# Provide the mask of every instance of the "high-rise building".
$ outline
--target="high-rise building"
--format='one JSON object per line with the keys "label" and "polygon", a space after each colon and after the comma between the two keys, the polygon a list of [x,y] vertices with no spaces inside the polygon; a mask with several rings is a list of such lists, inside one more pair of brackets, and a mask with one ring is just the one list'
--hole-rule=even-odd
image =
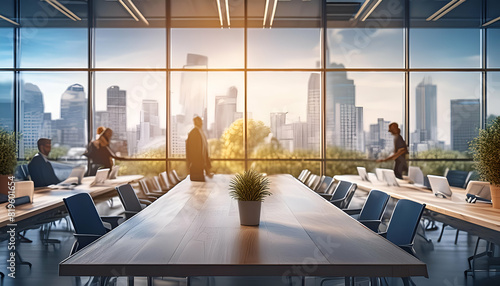
{"label": "high-rise building", "polygon": [[8,130],[14,130],[14,111],[12,87],[12,82],[0,82],[0,128]]}
{"label": "high-rise building", "polygon": [[[156,137],[161,136],[161,132],[159,116],[159,105],[157,100],[143,100],[142,103],[141,116],[140,121],[141,125],[147,123],[150,129],[146,131],[150,136],[141,138],[141,139],[152,138]],[[145,128],[141,128],[142,131]]]}
{"label": "high-rise building", "polygon": [[273,137],[277,139],[281,147],[291,152],[293,152],[298,149],[303,149],[307,148],[308,144],[307,130],[308,130],[308,122],[295,122],[287,124],[286,119],[287,112],[274,112],[270,114],[271,126],[271,130]]}
{"label": "high-rise building", "polygon": [[364,143],[363,120],[363,108],[352,105],[346,104],[336,104],[335,116],[335,120],[336,126],[335,125],[336,135],[334,141],[336,146],[340,146],[348,150],[353,150],[364,151]]}
{"label": "high-rise building", "polygon": [[286,116],[287,112],[273,112],[271,113],[270,114],[270,124],[272,136],[278,139],[282,138],[280,131],[281,132],[282,131],[282,127],[286,125]]}
{"label": "high-rise building", "polygon": [[[96,131],[99,126],[105,127],[109,127],[110,126],[109,115],[108,111],[97,111],[95,112],[94,113],[94,126]],[[91,136],[95,136],[94,134]]]}
{"label": "high-rise building", "polygon": [[321,108],[321,88],[320,90],[321,82],[321,77],[319,73],[311,73],[308,83],[307,113],[307,128],[306,132],[307,134],[307,149],[314,150],[319,150],[320,139]]}
{"label": "high-rise building", "polygon": [[237,105],[237,95],[238,91],[235,86],[231,86],[227,91],[227,95],[221,96],[216,96],[215,101],[215,111],[214,134],[214,138],[220,138],[226,128],[227,128],[236,120],[238,115],[236,111]]}
{"label": "high-rise building", "polygon": [[416,129],[415,131],[417,136],[414,141],[416,140],[415,144],[424,142],[432,144],[437,142],[437,86],[432,83],[432,78],[428,77],[422,80],[416,87],[415,100],[415,119]]}
{"label": "high-rise building", "polygon": [[384,155],[391,153],[394,149],[393,139],[393,135],[388,131],[388,127],[391,121],[386,121],[382,118],[378,118],[376,124],[370,124],[370,128],[369,132],[366,137],[366,147],[370,157],[373,158],[378,158],[381,152],[385,153]]}
{"label": "high-rise building", "polygon": [[86,136],[87,108],[87,100],[83,86],[79,84],[73,84],[67,88],[67,90],[61,95],[60,115],[61,119],[56,121],[58,132],[60,132],[59,143],[70,147],[84,147],[87,141]]}
{"label": "high-rise building", "polygon": [[113,140],[127,140],[127,123],[126,106],[127,102],[126,95],[126,90],[122,90],[117,86],[112,86],[107,89],[107,104],[108,120],[107,125],[100,125],[111,128],[113,131]]}
{"label": "high-rise building", "polygon": [[479,99],[457,99],[455,100],[451,100],[451,124],[450,128],[451,132],[451,148],[454,150],[463,152],[469,150],[469,142],[478,135],[478,131],[480,126],[480,106]]}
{"label": "high-rise building", "polygon": [[187,133],[180,133],[179,131],[183,125],[184,119],[184,115],[177,115],[171,117],[170,126],[171,130],[170,143],[170,157],[183,157],[185,154],[185,141],[187,138]]}
{"label": "high-rise building", "polygon": [[21,158],[25,156],[25,152],[33,152],[37,150],[37,142],[41,135],[44,117],[44,104],[43,95],[38,86],[30,83],[21,84],[21,91],[20,114],[23,114],[20,118],[20,132],[22,135],[20,142],[19,155]]}

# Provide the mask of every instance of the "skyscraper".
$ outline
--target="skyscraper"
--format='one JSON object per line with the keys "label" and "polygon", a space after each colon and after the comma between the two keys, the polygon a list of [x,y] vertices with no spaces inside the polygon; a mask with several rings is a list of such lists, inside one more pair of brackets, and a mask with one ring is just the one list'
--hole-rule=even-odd
{"label": "skyscraper", "polygon": [[37,141],[40,137],[43,125],[44,115],[44,104],[43,95],[38,86],[30,83],[21,84],[21,93],[20,114],[22,115],[20,118],[20,132],[22,135],[20,145],[19,155],[21,158],[25,156],[25,151],[33,151],[37,150]]}
{"label": "skyscraper", "polygon": [[416,129],[415,131],[417,136],[416,141],[418,143],[426,142],[427,143],[433,143],[437,142],[437,86],[432,83],[432,78],[428,77],[422,80],[416,87],[415,101],[415,119]]}
{"label": "skyscraper", "polygon": [[450,128],[451,132],[451,148],[454,150],[463,152],[468,150],[470,141],[477,136],[480,125],[480,110],[479,99],[458,99],[454,100],[451,100],[451,124]]}
{"label": "skyscraper", "polygon": [[161,135],[161,131],[159,123],[159,108],[158,101],[154,100],[143,100],[142,103],[140,123],[141,127],[141,134],[140,139],[141,141],[156,137]]}
{"label": "skyscraper", "polygon": [[79,84],[73,84],[67,88],[67,90],[62,94],[61,98],[60,115],[61,119],[56,121],[58,130],[61,134],[59,144],[71,147],[84,147],[87,141],[85,136],[86,134],[87,105],[87,101],[83,86]]}
{"label": "skyscraper", "polygon": [[113,140],[127,140],[127,123],[126,106],[127,102],[126,95],[126,90],[120,90],[119,86],[112,86],[107,89],[107,104],[108,120],[107,125],[102,125],[110,128],[113,130]]}
{"label": "skyscraper", "polygon": [[320,139],[321,108],[321,91],[320,86],[321,78],[320,74],[316,73],[311,73],[308,83],[307,115],[307,132],[307,149],[314,150],[319,150]]}
{"label": "skyscraper", "polygon": [[221,96],[216,96],[215,101],[215,113],[214,132],[215,138],[220,138],[226,128],[228,128],[237,118],[237,114],[236,110],[237,106],[237,95],[238,91],[235,86],[231,86],[227,91],[227,95]]}
{"label": "skyscraper", "polygon": [[[208,78],[207,80],[208,72],[184,72],[181,76],[180,99],[180,103],[182,107],[182,113],[185,117],[186,131],[187,133],[192,125],[191,119],[196,115],[203,117],[206,111],[207,84]],[[202,55],[192,54],[187,54],[187,61],[184,67],[186,69],[194,68],[205,69],[208,67],[208,57]],[[204,123],[206,126],[206,117]]]}

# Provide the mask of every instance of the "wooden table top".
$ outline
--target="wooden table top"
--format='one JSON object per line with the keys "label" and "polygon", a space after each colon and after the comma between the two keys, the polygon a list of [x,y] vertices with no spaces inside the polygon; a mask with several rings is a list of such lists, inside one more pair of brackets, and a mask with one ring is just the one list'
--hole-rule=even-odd
{"label": "wooden table top", "polygon": [[431,190],[422,189],[408,183],[401,183],[400,187],[388,186],[384,183],[378,181],[374,178],[370,182],[366,181],[362,181],[360,177],[356,175],[344,175],[340,176],[335,176],[335,180],[342,180],[356,183],[360,189],[366,190],[377,189],[384,192],[397,199],[408,199],[420,203],[426,203],[426,209],[477,225],[496,231],[500,231],[500,209],[494,209],[491,204],[477,202],[473,204],[465,202],[466,194],[465,189],[451,187],[452,193],[451,198],[447,199],[436,197]]}
{"label": "wooden table top", "polygon": [[[44,212],[64,205],[63,200],[62,199],[80,192],[87,192],[94,198],[109,192],[114,192],[114,187],[123,184],[139,180],[144,177],[141,175],[129,175],[127,176],[120,176],[115,179],[106,181],[106,185],[90,187],[90,183],[94,180],[94,177],[84,177],[81,185],[77,186],[73,190],[67,189],[36,188],[33,198],[33,203],[16,206],[15,211],[15,221],[18,222]],[[3,227],[10,223],[7,209],[4,207],[8,203],[0,204],[0,227]]]}
{"label": "wooden table top", "polygon": [[427,276],[427,269],[425,264],[365,227],[306,187],[290,175],[270,175],[272,196],[267,197],[262,206],[260,226],[240,226],[237,203],[228,196],[229,175],[217,175],[205,182],[183,181],[141,212],[82,250],[60,263],[59,274],[63,276],[226,276],[305,276],[309,275],[332,276],[389,276],[394,277],[417,276]]}

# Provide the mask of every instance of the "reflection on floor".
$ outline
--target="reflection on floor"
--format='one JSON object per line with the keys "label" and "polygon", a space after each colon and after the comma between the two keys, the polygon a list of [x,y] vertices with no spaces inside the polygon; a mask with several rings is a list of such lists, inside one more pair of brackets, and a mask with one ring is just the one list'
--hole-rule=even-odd
{"label": "reflection on floor", "polygon": [[[426,233],[433,242],[427,243],[420,237],[416,238],[415,248],[421,260],[427,263],[430,278],[413,278],[414,282],[418,285],[485,285],[500,286],[500,274],[482,272],[476,274],[476,279],[469,276],[466,280],[463,271],[468,268],[467,257],[473,253],[476,237],[470,236],[464,232],[460,232],[458,243],[454,245],[455,231],[448,226],[440,243],[436,242],[439,235],[439,230]],[[63,220],[54,227],[50,234],[50,238],[60,239],[61,243],[56,244],[44,245],[40,242],[38,230],[28,230],[26,236],[34,242],[30,243],[21,243],[18,248],[23,259],[33,264],[31,269],[25,265],[18,266],[16,270],[16,278],[5,277],[0,285],[8,286],[13,285],[77,285],[74,277],[58,277],[58,263],[67,257],[74,240],[72,232],[67,230],[67,223]],[[267,279],[269,283],[264,282],[261,278],[235,279],[228,277],[215,279],[198,277],[191,280],[192,285],[257,285],[261,286],[268,285],[278,285],[283,282],[283,286],[291,281],[277,277],[273,279]],[[98,204],[98,210],[103,215],[117,214],[122,209],[119,200],[115,198],[113,207],[106,203]],[[0,271],[8,273],[6,260],[8,253],[7,242],[0,242]],[[154,279],[154,285],[186,285],[184,280],[158,279]],[[307,278],[305,285],[320,285],[321,279]],[[337,278],[322,285],[343,285],[344,279]],[[115,285],[127,285],[126,279],[122,277],[113,281]],[[147,285],[146,279],[141,277],[135,279],[135,285]],[[403,285],[401,279],[388,279],[390,285]],[[360,278],[356,280],[356,285],[368,285],[368,279]],[[82,277],[79,284],[83,285],[88,281],[89,277]],[[300,285],[300,280],[293,280],[293,285]]]}

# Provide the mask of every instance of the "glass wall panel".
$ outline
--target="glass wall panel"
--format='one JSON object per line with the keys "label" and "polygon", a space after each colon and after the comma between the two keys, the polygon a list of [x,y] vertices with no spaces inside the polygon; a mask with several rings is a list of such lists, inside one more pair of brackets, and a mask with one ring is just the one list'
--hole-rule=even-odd
{"label": "glass wall panel", "polygon": [[274,161],[249,161],[249,169],[252,168],[259,172],[269,174],[267,175],[280,174],[290,174],[295,177],[299,177],[298,176],[302,170],[306,169],[310,170],[312,174],[320,175],[320,162],[312,161],[303,161],[299,162],[295,161],[278,160]]}
{"label": "glass wall panel", "polygon": [[12,68],[14,63],[13,62],[13,43],[14,45],[13,35],[14,29],[10,28],[4,28],[0,27],[0,68]]}
{"label": "glass wall panel", "polygon": [[311,28],[309,29],[286,29],[279,28],[275,29],[248,29],[248,67],[253,68],[314,68],[320,66],[321,51],[320,46],[320,29]]}
{"label": "glass wall panel", "polygon": [[392,122],[399,123],[404,137],[404,93],[404,73],[372,72],[327,72],[326,89],[327,98],[326,107],[326,129],[327,159],[348,158],[363,158],[367,156],[373,159],[385,156],[393,152],[393,138],[388,131],[388,125]]}
{"label": "glass wall panel", "polygon": [[404,31],[402,28],[398,29],[382,28],[377,29],[372,27],[368,28],[329,29],[327,35],[327,67],[332,68],[339,68],[340,66],[348,68],[404,68]]}
{"label": "glass wall panel", "polygon": [[170,139],[170,148],[169,157],[185,157],[185,141],[189,132],[193,127],[193,117],[197,115],[203,118],[204,130],[207,137],[212,158],[244,158],[243,137],[244,85],[244,76],[242,72],[175,72],[171,73],[171,89],[170,94],[171,98]]}
{"label": "glass wall panel", "polygon": [[489,72],[487,75],[487,112],[486,116],[487,122],[491,122],[494,118],[500,116],[500,72]]}
{"label": "glass wall panel", "polygon": [[410,80],[410,155],[417,158],[455,158],[464,157],[468,149],[468,142],[477,135],[480,124],[481,73],[477,72],[457,72],[453,73],[447,72],[427,73],[411,73]]}
{"label": "glass wall panel", "polygon": [[79,28],[35,28],[29,27],[20,29],[20,67],[25,68],[85,68],[88,64],[88,60],[87,29]]}
{"label": "glass wall panel", "polygon": [[13,73],[9,72],[0,72],[0,128],[8,130],[14,130],[14,106],[13,77]]}
{"label": "glass wall panel", "polygon": [[320,138],[321,90],[320,86],[321,78],[319,73],[301,72],[253,72],[248,74],[248,134],[247,148],[249,158],[269,158],[278,159],[319,157]]}
{"label": "glass wall panel", "polygon": [[158,158],[166,158],[166,74],[162,72],[95,72],[94,109],[94,132],[100,126],[111,128],[114,131],[110,147],[119,156]]}
{"label": "glass wall panel", "polygon": [[486,35],[487,43],[487,49],[486,53],[487,57],[487,68],[500,68],[500,49],[497,47],[500,47],[500,28],[495,28],[497,29],[487,29]]}
{"label": "glass wall panel", "polygon": [[99,68],[166,68],[166,33],[165,29],[159,28],[95,28],[95,66]]}
{"label": "glass wall panel", "polygon": [[[243,68],[244,64],[244,29],[222,29],[218,28],[210,29],[184,29],[172,29],[172,57],[171,62],[172,68]],[[205,57],[206,61],[197,61],[201,57]]]}
{"label": "glass wall panel", "polygon": [[41,137],[52,138],[52,150],[49,157],[74,159],[81,158],[87,144],[87,120],[88,92],[87,73],[83,72],[20,72],[19,107],[19,130],[22,135],[19,151],[19,158],[32,157],[37,151],[37,140]]}
{"label": "glass wall panel", "polygon": [[481,31],[478,29],[446,29],[442,28],[420,29],[414,28],[410,30],[410,68],[477,68],[481,67]]}

